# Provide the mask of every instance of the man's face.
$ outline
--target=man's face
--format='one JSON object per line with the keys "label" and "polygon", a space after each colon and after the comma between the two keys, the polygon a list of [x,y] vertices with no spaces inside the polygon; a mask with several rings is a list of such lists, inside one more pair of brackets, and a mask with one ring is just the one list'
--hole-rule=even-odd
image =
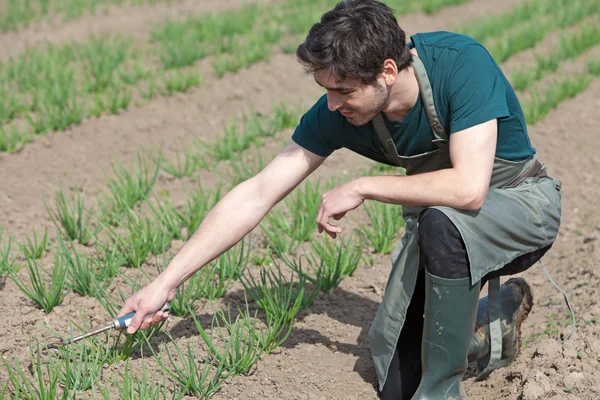
{"label": "man's face", "polygon": [[373,117],[383,110],[389,99],[389,94],[387,89],[382,80],[377,80],[373,85],[364,85],[360,80],[352,79],[346,80],[342,82],[337,81],[328,71],[316,72],[314,76],[317,83],[327,89],[328,109],[333,112],[337,110],[353,125],[360,126],[367,124]]}

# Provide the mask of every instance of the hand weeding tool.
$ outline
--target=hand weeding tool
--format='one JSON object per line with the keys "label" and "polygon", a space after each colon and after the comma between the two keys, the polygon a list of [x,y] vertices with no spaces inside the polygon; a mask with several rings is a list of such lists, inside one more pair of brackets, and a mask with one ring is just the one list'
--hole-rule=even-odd
{"label": "hand weeding tool", "polygon": [[[131,312],[121,317],[116,318],[110,323],[105,326],[88,333],[78,336],[72,338],[68,340],[63,339],[58,336],[54,336],[52,337],[58,340],[48,346],[50,348],[55,348],[59,346],[63,346],[71,344],[79,341],[91,336],[93,336],[111,329],[115,329],[119,330],[126,329],[130,324],[135,312]],[[160,310],[161,311],[169,311],[170,307],[170,303],[166,302]],[[146,314],[145,318],[149,318],[153,317],[155,313],[151,313],[147,315]]]}

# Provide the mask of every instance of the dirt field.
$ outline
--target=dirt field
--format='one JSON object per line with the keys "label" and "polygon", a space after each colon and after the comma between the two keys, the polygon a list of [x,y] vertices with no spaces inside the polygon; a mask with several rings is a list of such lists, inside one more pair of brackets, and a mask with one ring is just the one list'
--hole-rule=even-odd
{"label": "dirt field", "polygon": [[[523,275],[533,287],[534,307],[523,327],[523,349],[514,364],[495,372],[484,382],[466,381],[465,388],[471,399],[600,399],[600,303],[600,213],[596,210],[600,187],[600,140],[595,115],[600,105],[600,79],[596,78],[585,91],[563,102],[540,121],[528,128],[532,143],[551,174],[562,180],[563,217],[559,238],[543,260],[555,282],[566,291],[577,317],[577,329],[567,342],[558,342],[570,332],[570,317],[562,297],[536,265]],[[106,176],[114,159],[129,169],[138,150],[155,151],[160,148],[168,159],[176,149],[196,138],[214,142],[228,121],[252,109],[267,115],[275,102],[306,108],[323,93],[310,77],[305,76],[293,56],[279,53],[267,60],[220,79],[210,73],[203,84],[170,97],[157,96],[141,107],[132,106],[116,115],[104,115],[65,130],[38,137],[15,154],[0,153],[0,227],[20,241],[47,226],[51,241],[40,264],[49,267],[54,263],[55,230],[45,208],[44,199],[50,202],[56,189],[80,187],[91,205],[106,188]],[[374,389],[375,373],[371,359],[368,332],[384,290],[390,268],[390,255],[371,254],[368,248],[363,253],[373,257],[374,265],[363,262],[353,276],[346,278],[332,294],[320,293],[312,305],[299,313],[289,339],[271,354],[263,355],[249,375],[231,376],[212,399],[378,399]],[[23,30],[0,35],[0,60],[5,60],[46,39],[58,43],[67,40],[84,40],[88,35],[106,30],[142,37],[149,31],[148,24],[172,16],[234,8],[249,3],[244,0],[212,1],[206,0],[125,9],[111,8],[107,15],[92,16],[59,25],[44,22]],[[46,314],[27,299],[10,278],[0,289],[0,322],[0,353],[11,362],[15,353],[21,361],[28,359],[28,343],[49,337],[50,329],[67,334],[70,319],[99,326],[112,318],[95,298],[70,292],[60,306]],[[411,14],[400,17],[400,25],[410,34],[424,31],[450,30],[456,25],[508,10],[523,0],[472,0],[461,5],[445,7],[434,15]],[[228,182],[226,161],[191,178],[176,179],[161,171],[153,191],[166,193],[177,206],[186,201],[186,193],[200,183],[206,188],[216,187],[218,176]],[[345,150],[339,150],[309,179],[355,177],[375,164]],[[191,318],[171,317],[165,326],[180,347],[193,344],[199,351],[204,347]],[[199,302],[195,314],[209,325],[214,310],[243,304],[242,285],[237,281],[217,303]],[[531,59],[535,51],[551,48],[557,37],[549,36],[532,49],[520,52],[500,66],[507,72]],[[265,142],[260,151],[266,160],[275,154],[294,132],[288,128]],[[106,367],[96,381],[102,388],[122,379],[123,362]],[[580,57],[567,61],[548,79],[584,67],[587,55],[600,53],[597,45]],[[135,354],[128,364],[135,373],[158,366],[151,356]],[[358,209],[340,223],[347,232],[367,222],[365,211]],[[140,279],[143,284],[156,275],[156,261],[150,259],[139,269],[149,275]],[[169,342],[163,333],[153,339],[157,349]],[[0,369],[0,390],[10,376],[3,365]],[[134,279],[138,271],[122,267],[124,275]],[[130,292],[122,277],[117,277],[114,284]],[[79,398],[93,398],[92,391],[86,391]],[[120,398],[115,389],[110,389],[110,398]],[[174,241],[171,249],[181,247],[182,241]],[[27,280],[24,267],[18,275]],[[17,265],[23,265],[23,257],[19,256]],[[263,237],[257,227],[256,237]],[[243,154],[254,154],[252,148]]]}

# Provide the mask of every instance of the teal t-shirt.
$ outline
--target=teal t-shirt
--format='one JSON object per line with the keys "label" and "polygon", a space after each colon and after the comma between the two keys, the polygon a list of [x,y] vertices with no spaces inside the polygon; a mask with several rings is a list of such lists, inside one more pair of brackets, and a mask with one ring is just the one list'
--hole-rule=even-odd
{"label": "teal t-shirt", "polygon": [[[498,119],[497,157],[515,161],[522,160],[536,153],[530,142],[522,110],[514,90],[497,64],[482,45],[468,36],[444,31],[417,34],[412,36],[410,46],[414,45],[426,69],[432,88],[435,105],[440,121],[449,135],[492,119]],[[297,144],[320,156],[328,156],[337,149],[346,148],[376,161],[389,164],[383,153],[383,148],[371,123],[358,127],[351,125],[339,111],[330,112],[327,105],[327,96],[323,95],[303,116],[292,137]],[[411,156],[437,149],[431,141],[434,137],[427,119],[421,97],[419,95],[416,104],[402,121],[391,121],[382,113],[385,122],[395,143],[399,156]]]}

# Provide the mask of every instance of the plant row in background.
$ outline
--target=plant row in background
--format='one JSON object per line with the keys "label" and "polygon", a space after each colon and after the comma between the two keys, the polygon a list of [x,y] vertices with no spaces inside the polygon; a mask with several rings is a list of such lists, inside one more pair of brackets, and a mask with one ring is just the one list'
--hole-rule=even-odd
{"label": "plant row in background", "polygon": [[[168,21],[154,28],[147,43],[135,49],[132,38],[115,35],[94,36],[85,43],[49,44],[44,48],[32,48],[20,55],[0,64],[0,96],[4,99],[0,106],[0,151],[15,152],[36,136],[52,130],[61,131],[70,126],[80,124],[84,119],[98,116],[106,112],[117,113],[129,107],[132,103],[141,104],[157,95],[169,95],[200,85],[203,79],[197,69],[192,68],[198,60],[211,56],[214,73],[221,78],[226,72],[236,72],[255,63],[269,58],[280,43],[282,47],[288,46],[290,37],[297,45],[298,34],[305,33],[321,14],[337,2],[329,0],[300,2],[290,1],[267,5],[247,5],[238,10],[190,17],[185,21]],[[461,3],[465,0],[431,0],[416,3],[403,0],[389,2],[401,14],[421,10],[432,12],[446,5]]]}
{"label": "plant row in background", "polygon": [[[15,152],[37,135],[79,124],[86,118],[98,116],[105,112],[116,113],[128,108],[132,102],[140,103],[158,95],[169,95],[198,85],[203,81],[197,69],[189,69],[199,60],[211,55],[216,74],[221,77],[226,71],[233,72],[270,57],[276,44],[287,38],[293,38],[297,44],[298,34],[305,33],[320,14],[335,3],[331,1],[296,2],[290,1],[276,5],[249,5],[237,10],[191,17],[184,21],[168,21],[152,30],[148,45],[134,48],[133,39],[120,36],[97,36],[82,44],[72,43],[29,49],[21,55],[0,64],[0,91],[3,101],[0,105],[0,151]],[[492,17],[488,20],[496,29],[484,31],[480,24],[457,28],[483,41],[500,63],[516,52],[533,46],[552,30],[574,24],[589,15],[599,13],[597,2],[552,0],[550,5],[533,0],[500,18]],[[402,14],[434,4],[438,6],[455,3],[451,1],[411,2],[393,1],[389,4]],[[583,33],[589,46],[593,45],[594,33],[589,30]],[[567,47],[576,41],[572,39],[564,43],[562,50],[572,54],[574,50]],[[520,20],[525,25],[512,30],[514,20]],[[534,16],[526,20],[527,10]]]}
{"label": "plant row in background", "polygon": [[2,9],[0,12],[0,32],[16,31],[27,27],[33,23],[46,19],[52,19],[58,16],[65,22],[87,15],[105,12],[112,6],[139,5],[180,2],[182,0],[62,0],[58,1],[46,0],[5,0],[2,5]]}

